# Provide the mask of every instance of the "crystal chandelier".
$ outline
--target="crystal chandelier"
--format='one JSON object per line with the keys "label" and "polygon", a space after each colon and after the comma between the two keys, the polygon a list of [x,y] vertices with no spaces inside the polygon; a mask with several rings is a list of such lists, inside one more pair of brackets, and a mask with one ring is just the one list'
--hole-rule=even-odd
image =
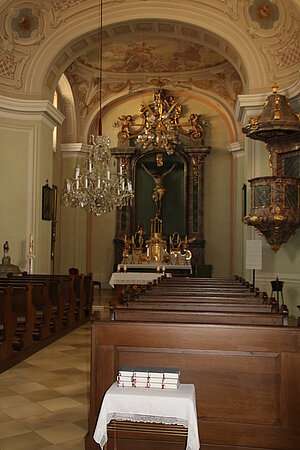
{"label": "crystal chandelier", "polygon": [[110,139],[102,134],[102,103],[101,99],[102,95],[102,27],[103,7],[102,0],[100,0],[100,75],[99,90],[100,102],[99,123],[99,135],[94,140],[94,135],[90,136],[90,143],[92,147],[88,157],[85,162],[84,167],[76,166],[75,171],[75,176],[65,181],[63,196],[63,203],[67,206],[84,208],[98,216],[110,212],[114,209],[132,205],[134,194],[131,181],[129,177],[129,163],[127,158],[118,158],[118,165],[116,173],[111,172],[111,162]]}
{"label": "crystal chandelier", "polygon": [[63,201],[66,206],[79,207],[84,208],[98,216],[112,211],[113,209],[125,206],[132,206],[132,202],[134,195],[131,182],[128,178],[127,173],[127,162],[125,158],[119,160],[119,169],[116,174],[111,173],[110,167],[111,155],[109,147],[109,139],[105,136],[97,136],[95,143],[92,136],[93,143],[93,147],[82,169],[78,164],[75,170],[75,177],[66,180],[63,196]]}

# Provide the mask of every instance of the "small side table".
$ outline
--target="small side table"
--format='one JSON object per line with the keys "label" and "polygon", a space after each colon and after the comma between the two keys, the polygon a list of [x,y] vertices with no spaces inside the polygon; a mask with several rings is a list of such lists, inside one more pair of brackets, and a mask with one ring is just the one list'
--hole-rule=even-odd
{"label": "small side table", "polygon": [[[200,444],[198,432],[194,384],[181,384],[177,390],[169,389],[169,390],[126,387],[118,387],[115,382],[105,394],[101,407],[94,433],[94,440],[99,443],[102,450],[106,448],[106,444],[108,439],[107,432],[107,427],[111,421],[113,421],[111,427],[114,432],[114,449],[117,450],[117,443],[116,434],[119,422],[121,431],[121,423],[136,422],[144,423],[149,425],[149,432],[159,432],[159,428],[158,424],[163,424],[164,433],[168,432],[183,433],[180,435],[187,435],[186,444],[186,450],[199,450]],[[171,425],[176,425],[176,429],[172,429]],[[188,432],[184,433],[183,426]]]}

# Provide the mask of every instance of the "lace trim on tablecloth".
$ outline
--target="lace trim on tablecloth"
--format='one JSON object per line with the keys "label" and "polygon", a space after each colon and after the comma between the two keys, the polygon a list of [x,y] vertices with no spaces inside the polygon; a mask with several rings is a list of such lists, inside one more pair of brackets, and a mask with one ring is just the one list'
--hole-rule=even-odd
{"label": "lace trim on tablecloth", "polygon": [[[188,429],[188,422],[186,419],[182,419],[177,417],[165,417],[148,415],[126,414],[115,412],[107,415],[106,420],[107,425],[111,420],[130,421],[135,422],[154,423],[158,423],[174,425],[181,425]],[[101,448],[103,448],[108,439],[107,434],[106,430],[100,441]],[[187,445],[186,450],[191,450],[191,446]]]}

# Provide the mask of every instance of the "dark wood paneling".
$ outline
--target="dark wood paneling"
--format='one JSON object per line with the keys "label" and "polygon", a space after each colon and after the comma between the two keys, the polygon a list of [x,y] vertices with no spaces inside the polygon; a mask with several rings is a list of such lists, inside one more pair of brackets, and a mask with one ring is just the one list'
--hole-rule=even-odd
{"label": "dark wood paneling", "polygon": [[[176,324],[94,322],[92,328],[93,341],[92,350],[92,370],[97,370],[97,376],[92,376],[91,391],[91,410],[90,431],[86,438],[86,450],[93,450],[99,448],[92,439],[95,424],[102,398],[108,386],[115,380],[119,367],[125,364],[176,367],[181,369],[181,383],[195,383],[197,400],[198,425],[202,449],[234,450],[251,449],[299,450],[300,446],[300,330],[295,328]],[[140,449],[154,450],[177,449],[177,444],[167,444],[162,441],[154,442],[151,437],[140,442],[137,434],[133,440],[120,439],[118,450]]]}

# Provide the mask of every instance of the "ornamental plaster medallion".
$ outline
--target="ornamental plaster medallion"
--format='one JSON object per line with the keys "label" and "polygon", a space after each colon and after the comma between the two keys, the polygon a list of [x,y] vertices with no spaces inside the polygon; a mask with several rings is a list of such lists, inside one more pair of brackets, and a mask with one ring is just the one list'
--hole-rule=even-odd
{"label": "ornamental plaster medallion", "polygon": [[246,29],[252,38],[265,37],[269,37],[278,36],[282,29],[286,19],[285,8],[280,0],[252,0],[252,3],[244,2],[244,15],[247,26]]}
{"label": "ornamental plaster medallion", "polygon": [[8,12],[5,18],[5,38],[14,46],[15,44],[22,45],[39,45],[41,41],[45,38],[45,21],[44,19],[45,9],[38,7],[34,4],[29,2],[24,2],[14,6],[8,10]]}
{"label": "ornamental plaster medallion", "polygon": [[251,17],[252,21],[257,22],[259,27],[262,29],[269,29],[273,28],[275,23],[279,18],[279,11],[278,6],[269,0],[254,0],[254,2],[250,5],[248,9],[250,17]]}

